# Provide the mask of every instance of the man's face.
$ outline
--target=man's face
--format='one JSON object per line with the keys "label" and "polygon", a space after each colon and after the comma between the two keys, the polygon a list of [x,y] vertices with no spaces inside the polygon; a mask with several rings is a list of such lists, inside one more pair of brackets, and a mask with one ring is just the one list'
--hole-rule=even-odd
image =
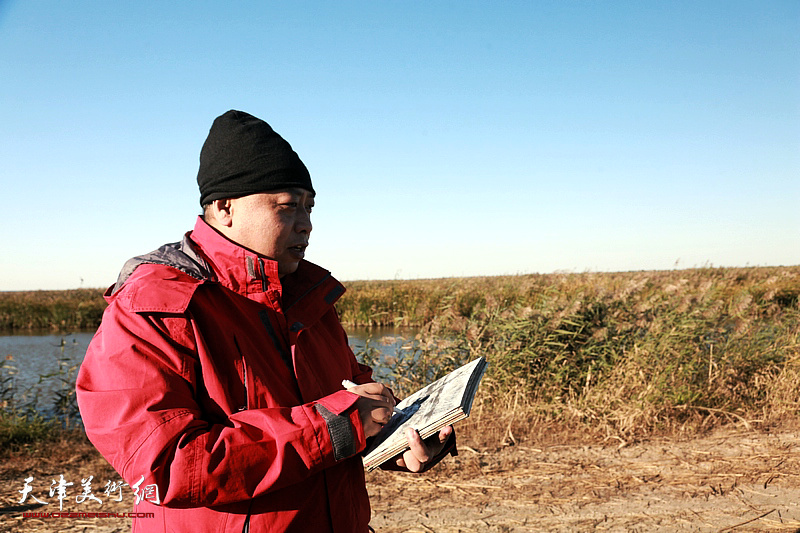
{"label": "man's face", "polygon": [[231,200],[232,233],[228,236],[242,246],[276,261],[278,265],[279,277],[295,272],[304,255],[312,228],[310,216],[314,203],[314,196],[308,191],[298,188],[254,194]]}

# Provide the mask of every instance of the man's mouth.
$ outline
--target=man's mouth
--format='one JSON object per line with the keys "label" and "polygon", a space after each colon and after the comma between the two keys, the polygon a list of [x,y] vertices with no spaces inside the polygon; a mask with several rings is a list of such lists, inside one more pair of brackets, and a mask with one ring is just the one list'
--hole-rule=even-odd
{"label": "man's mouth", "polygon": [[293,252],[301,254],[304,254],[306,248],[307,248],[308,244],[301,244],[289,247],[289,250],[293,251]]}

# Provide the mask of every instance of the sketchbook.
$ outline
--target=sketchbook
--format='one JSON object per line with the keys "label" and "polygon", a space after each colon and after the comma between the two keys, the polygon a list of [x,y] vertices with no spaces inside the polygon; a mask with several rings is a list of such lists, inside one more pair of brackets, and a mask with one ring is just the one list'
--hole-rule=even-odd
{"label": "sketchbook", "polygon": [[371,471],[384,462],[409,448],[405,433],[406,428],[411,427],[417,430],[423,439],[430,437],[443,428],[469,416],[473,400],[488,363],[484,357],[480,357],[454,371],[404,399],[395,406],[402,412],[393,415],[390,421],[366,448],[363,460],[366,470]]}

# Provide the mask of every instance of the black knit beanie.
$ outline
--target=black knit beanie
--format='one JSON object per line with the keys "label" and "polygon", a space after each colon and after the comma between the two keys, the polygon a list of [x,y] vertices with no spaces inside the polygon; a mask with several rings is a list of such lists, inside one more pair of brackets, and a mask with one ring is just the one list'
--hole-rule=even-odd
{"label": "black knit beanie", "polygon": [[235,198],[251,194],[287,188],[301,188],[314,193],[309,172],[291,146],[264,121],[242,111],[231,110],[215,119],[200,153],[200,163],[197,179],[200,192],[200,202],[201,206],[218,199]]}

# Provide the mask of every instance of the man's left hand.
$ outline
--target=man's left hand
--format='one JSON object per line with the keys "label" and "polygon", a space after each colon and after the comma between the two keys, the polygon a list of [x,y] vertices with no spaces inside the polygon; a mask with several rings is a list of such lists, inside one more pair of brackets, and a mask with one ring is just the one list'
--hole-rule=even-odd
{"label": "man's left hand", "polygon": [[426,464],[438,455],[442,450],[453,432],[453,426],[445,426],[438,434],[423,440],[416,429],[408,428],[406,431],[406,435],[410,448],[397,459],[397,465],[412,472],[420,472],[425,468]]}

